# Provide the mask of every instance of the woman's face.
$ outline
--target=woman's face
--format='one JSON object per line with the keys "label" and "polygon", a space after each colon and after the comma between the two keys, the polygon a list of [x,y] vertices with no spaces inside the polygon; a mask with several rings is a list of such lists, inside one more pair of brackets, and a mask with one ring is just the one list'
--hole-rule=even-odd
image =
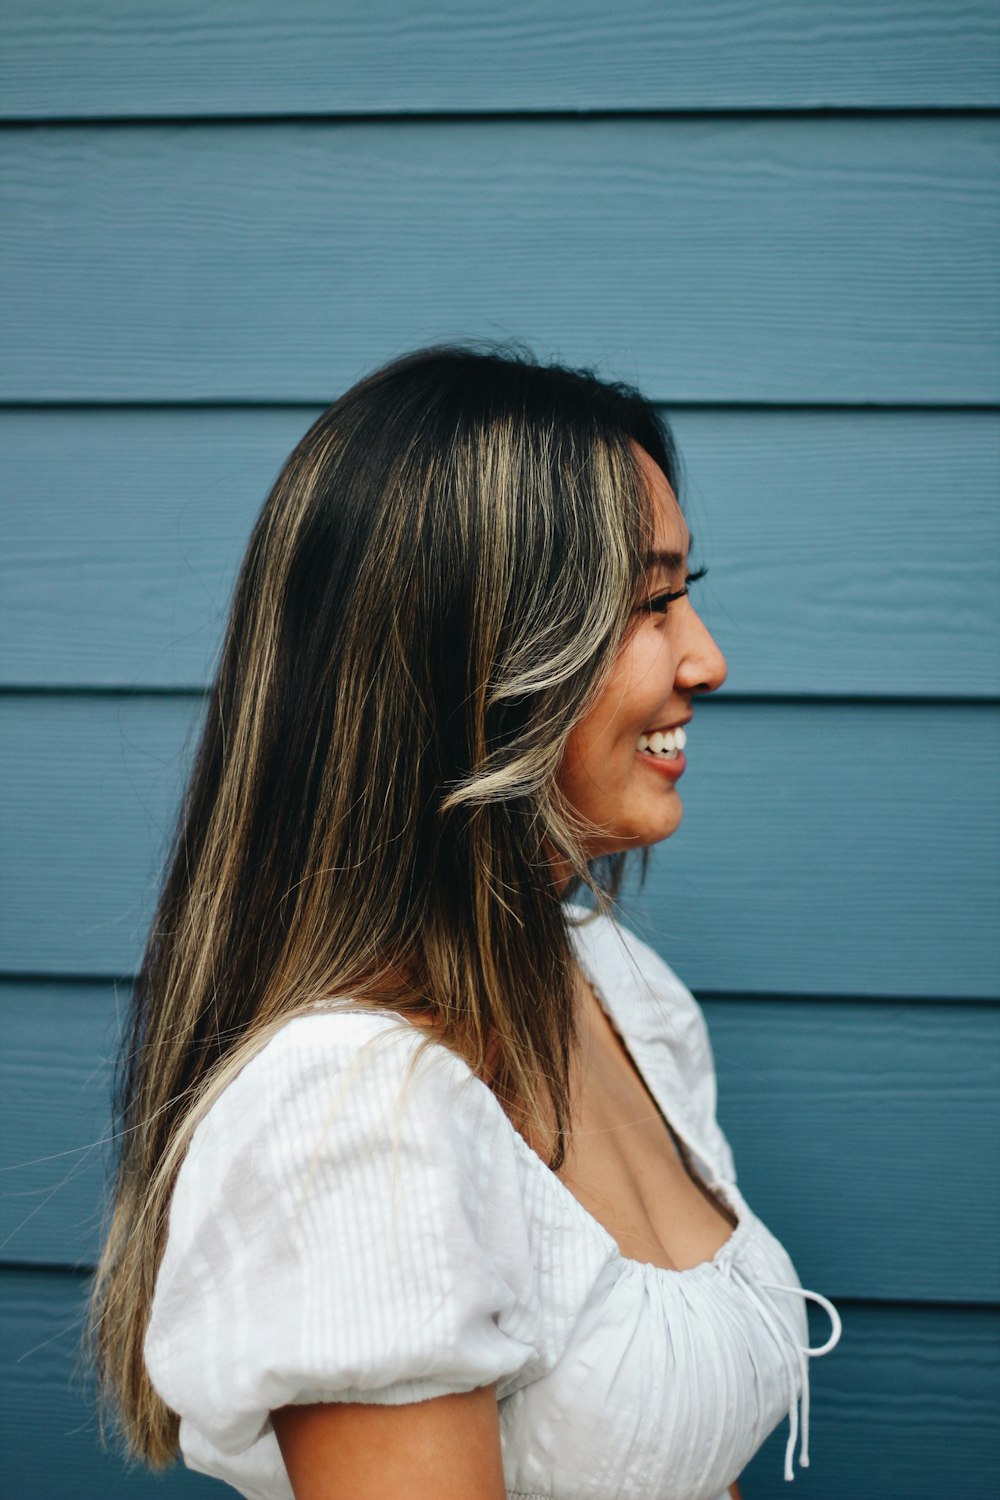
{"label": "woman's face", "polygon": [[[588,858],[656,843],[674,832],[683,818],[679,782],[687,764],[684,750],[653,740],[658,749],[639,748],[640,736],[668,735],[689,724],[694,694],[717,689],[726,678],[726,662],[687,595],[651,612],[643,611],[621,651],[605,689],[585,718],[571,732],[558,778],[561,789],[575,810],[602,830],[588,843]],[[649,487],[656,526],[644,600],[684,588],[690,539],[684,518],[664,473],[638,444],[635,450]]]}

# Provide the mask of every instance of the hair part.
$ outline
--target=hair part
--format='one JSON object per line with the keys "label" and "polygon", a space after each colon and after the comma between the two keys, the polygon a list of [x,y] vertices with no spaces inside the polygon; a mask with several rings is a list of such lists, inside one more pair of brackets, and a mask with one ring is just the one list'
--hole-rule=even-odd
{"label": "hair part", "polygon": [[428,1024],[427,1039],[451,1047],[493,1091],[513,1123],[554,1168],[563,1160],[569,1127],[575,968],[555,862],[603,908],[618,893],[624,856],[587,862],[588,828],[560,794],[557,777],[568,735],[601,691],[633,619],[651,539],[649,496],[631,445],[643,446],[677,489],[677,461],[669,432],[639,392],[508,348],[439,346],[408,355],[364,378],[319,417],[285,463],[255,525],[235,590],[228,626],[159,901],[134,989],[115,1106],[119,1154],[112,1215],[94,1289],[90,1330],[103,1387],[131,1453],[158,1467],[177,1455],[178,1420],[151,1386],[142,1355],[175,1176],[199,1121],[244,1065],[290,1019],[329,997],[400,1011]]}

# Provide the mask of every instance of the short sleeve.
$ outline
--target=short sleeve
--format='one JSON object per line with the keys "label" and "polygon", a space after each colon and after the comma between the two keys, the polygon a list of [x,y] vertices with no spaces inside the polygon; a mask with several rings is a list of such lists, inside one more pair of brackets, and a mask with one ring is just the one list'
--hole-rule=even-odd
{"label": "short sleeve", "polygon": [[336,1400],[399,1404],[496,1383],[510,1388],[535,1355],[536,1296],[511,1129],[492,1094],[455,1055],[436,1043],[420,1047],[417,1029],[390,1017],[334,1009],[290,1022],[247,1066],[201,1121],[178,1176],[145,1348],[147,1368],[160,1396],[217,1451],[236,1455],[261,1437],[271,1410],[286,1404]]}

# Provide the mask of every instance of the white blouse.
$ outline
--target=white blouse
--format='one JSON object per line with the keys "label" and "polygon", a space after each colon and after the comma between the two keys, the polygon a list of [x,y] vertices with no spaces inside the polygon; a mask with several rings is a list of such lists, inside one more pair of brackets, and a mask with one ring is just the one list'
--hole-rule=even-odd
{"label": "white blouse", "polygon": [[[223,1479],[252,1500],[288,1500],[292,1493],[268,1413],[284,1404],[341,1401],[400,1404],[497,1383],[505,1479],[509,1500],[713,1500],[725,1491],[785,1413],[791,1422],[784,1473],[789,1480],[802,1402],[801,1464],[808,1464],[808,1355],[828,1352],[839,1336],[839,1317],[826,1299],[802,1290],[786,1252],[746,1204],[737,1188],[730,1149],[715,1119],[715,1075],[705,1024],[696,1000],[656,954],[609,918],[571,929],[582,967],[694,1168],[737,1218],[735,1230],[712,1259],[685,1271],[666,1270],[622,1257],[616,1243],[515,1131],[490,1090],[457,1057],[398,1016],[354,1011],[335,1004],[289,1022],[238,1075],[199,1125],[178,1175],[145,1349],[152,1384],[181,1419],[180,1445],[188,1467]],[[809,1350],[803,1297],[823,1303],[835,1327],[827,1345]]]}

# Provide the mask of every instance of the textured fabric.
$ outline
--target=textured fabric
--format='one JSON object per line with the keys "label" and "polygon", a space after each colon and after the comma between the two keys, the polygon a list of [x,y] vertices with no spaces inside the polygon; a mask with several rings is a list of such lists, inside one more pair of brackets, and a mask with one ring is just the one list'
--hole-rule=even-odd
{"label": "textured fabric", "polygon": [[497,1382],[507,1494],[552,1500],[713,1500],[722,1493],[785,1414],[807,1417],[807,1329],[802,1292],[790,1259],[739,1194],[729,1147],[716,1122],[714,1068],[701,1009],[670,969],[617,923],[601,917],[573,931],[580,961],[658,1104],[702,1177],[739,1219],[732,1235],[712,1259],[689,1270],[669,1271],[624,1258],[612,1238],[514,1131],[490,1091],[458,1059],[396,1016],[366,1014],[334,1005],[288,1023],[228,1087],[198,1128],[177,1180],[146,1346],[146,1363],[159,1394],[181,1415],[181,1446],[188,1466],[221,1477],[251,1498],[292,1495],[268,1414],[285,1403],[341,1400],[399,1404]]}

